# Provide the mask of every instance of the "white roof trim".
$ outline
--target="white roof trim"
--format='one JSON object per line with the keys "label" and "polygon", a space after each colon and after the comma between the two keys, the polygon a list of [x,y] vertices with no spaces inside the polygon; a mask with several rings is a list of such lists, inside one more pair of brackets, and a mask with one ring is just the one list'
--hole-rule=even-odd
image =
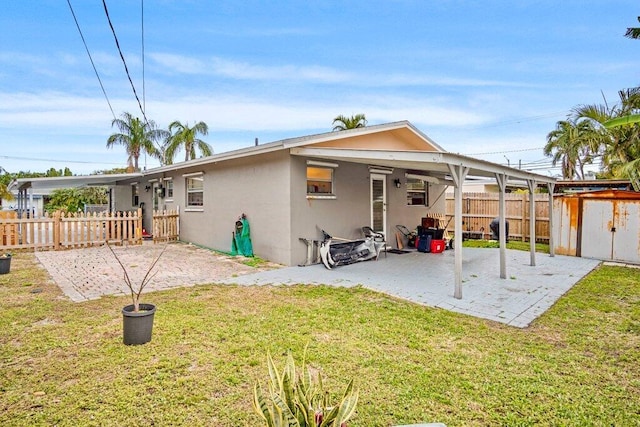
{"label": "white roof trim", "polygon": [[470,168],[469,176],[480,176],[493,178],[497,174],[506,174],[510,179],[525,180],[532,180],[545,183],[556,182],[554,178],[504,166],[485,161],[450,153],[413,151],[373,150],[366,150],[331,148],[299,148],[291,148],[291,154],[306,157],[329,159],[339,161],[339,160],[364,164],[400,168],[428,172],[434,176],[444,178],[449,175],[449,165],[455,166],[460,165]]}

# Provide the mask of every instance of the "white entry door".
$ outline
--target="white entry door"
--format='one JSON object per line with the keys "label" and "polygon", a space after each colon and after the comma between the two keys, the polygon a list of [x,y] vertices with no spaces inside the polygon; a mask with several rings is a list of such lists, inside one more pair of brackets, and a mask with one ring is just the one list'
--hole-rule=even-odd
{"label": "white entry door", "polygon": [[378,174],[371,174],[370,179],[371,216],[371,226],[375,232],[381,232],[386,236],[386,190],[386,175]]}
{"label": "white entry door", "polygon": [[152,210],[155,211],[159,210],[159,197],[158,192],[159,184],[156,182],[153,183],[152,192]]}

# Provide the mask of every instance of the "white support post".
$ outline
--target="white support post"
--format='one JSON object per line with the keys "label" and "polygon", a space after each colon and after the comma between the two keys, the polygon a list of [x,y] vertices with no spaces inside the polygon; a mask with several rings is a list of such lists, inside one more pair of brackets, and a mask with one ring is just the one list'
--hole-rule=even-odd
{"label": "white support post", "polygon": [[462,165],[455,165],[448,164],[449,168],[454,184],[454,193],[455,205],[454,209],[455,231],[454,239],[455,279],[454,298],[458,299],[462,299],[462,186],[469,170],[469,168]]}
{"label": "white support post", "polygon": [[500,258],[500,276],[503,280],[507,278],[506,265],[506,246],[507,234],[505,214],[506,208],[505,196],[506,190],[506,182],[508,178],[505,174],[500,174],[496,173],[495,176],[497,182],[500,190],[499,197],[499,236]]}
{"label": "white support post", "polygon": [[529,226],[530,230],[529,234],[530,244],[530,266],[536,266],[535,257],[535,248],[536,238],[535,227],[536,223],[535,210],[535,196],[534,192],[535,188],[535,181],[531,179],[527,180],[529,192]]}

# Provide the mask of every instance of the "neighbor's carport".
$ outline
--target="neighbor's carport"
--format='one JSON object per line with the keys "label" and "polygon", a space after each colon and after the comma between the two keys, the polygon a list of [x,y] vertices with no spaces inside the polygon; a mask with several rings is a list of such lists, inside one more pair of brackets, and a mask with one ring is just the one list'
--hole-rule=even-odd
{"label": "neighbor's carport", "polygon": [[[50,177],[28,178],[19,178],[12,181],[8,186],[8,190],[12,192],[17,190],[17,210],[20,217],[24,213],[29,211],[29,207],[33,206],[33,197],[34,193],[39,191],[48,194],[52,191],[58,189],[87,187],[90,186],[105,186],[111,188],[117,184],[117,182],[127,179],[143,177],[143,173],[128,173],[124,174],[108,174],[73,176]],[[110,209],[114,209],[114,203],[111,191],[108,192]]]}
{"label": "neighbor's carport", "polygon": [[[550,177],[532,173],[452,153],[442,152],[407,151],[330,148],[291,147],[291,154],[305,157],[350,162],[384,167],[404,169],[424,175],[425,179],[438,184],[453,186],[455,203],[454,216],[455,230],[462,230],[462,185],[467,177],[494,178],[500,188],[499,207],[499,230],[505,230],[505,197],[507,181],[525,181],[529,190],[530,246],[530,265],[535,267],[535,199],[532,195],[537,186],[546,184],[549,194],[549,242],[550,256],[554,256],[553,229],[553,194],[555,179]],[[454,298],[462,299],[462,233],[455,233],[454,242],[455,283]],[[507,279],[506,252],[506,240],[505,233],[500,233],[500,278]]]}

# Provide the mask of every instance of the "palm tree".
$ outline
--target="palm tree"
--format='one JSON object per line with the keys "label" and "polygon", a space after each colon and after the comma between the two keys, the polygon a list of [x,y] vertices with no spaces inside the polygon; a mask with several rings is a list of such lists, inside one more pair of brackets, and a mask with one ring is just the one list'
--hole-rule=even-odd
{"label": "palm tree", "polygon": [[[613,128],[617,127],[631,124],[640,123],[640,114],[628,114],[610,120],[603,124],[608,128]],[[624,35],[626,37],[632,39],[640,39],[640,28],[636,27],[629,27]],[[638,21],[640,22],[640,17],[638,17]]]}
{"label": "palm tree", "polygon": [[14,199],[13,194],[8,190],[8,186],[11,181],[12,177],[1,165],[0,167],[0,173],[4,172],[4,174],[0,176],[0,198],[9,201]]}
{"label": "palm tree", "polygon": [[547,135],[547,143],[544,148],[544,155],[553,157],[552,161],[553,167],[560,161],[563,179],[573,179],[576,175],[579,153],[580,139],[580,135],[578,127],[574,121],[570,120],[557,121],[556,128]]}
{"label": "palm tree", "polygon": [[620,103],[611,107],[599,105],[583,106],[574,109],[575,116],[589,119],[598,130],[602,151],[603,165],[607,176],[614,178],[629,178],[636,189],[640,191],[640,137],[640,125],[634,117],[640,118],[640,88],[632,88],[619,91]]}
{"label": "palm tree", "polygon": [[367,122],[366,118],[364,114],[356,114],[349,117],[342,115],[337,116],[333,121],[333,131],[339,131],[364,127],[366,126]]}
{"label": "palm tree", "polygon": [[[627,30],[624,36],[632,39],[640,39],[640,28],[636,28],[630,27],[632,28],[627,28]],[[640,22],[640,17],[638,17],[638,21]]]}
{"label": "palm tree", "polygon": [[640,114],[636,114],[640,109],[640,88],[638,87],[619,91],[619,95],[621,102],[620,106],[615,117],[613,117],[602,124],[609,129],[627,125],[632,125],[640,122]]}
{"label": "palm tree", "polygon": [[545,155],[549,156],[553,156],[552,163],[554,167],[560,161],[562,165],[563,179],[572,179],[576,177],[581,180],[585,178],[585,166],[593,163],[594,159],[600,156],[600,150],[602,138],[600,132],[593,124],[590,120],[569,117],[567,120],[557,122],[556,129],[547,135],[547,143],[543,150]]}
{"label": "palm tree", "polygon": [[167,164],[172,164],[175,155],[179,149],[184,149],[185,153],[185,161],[191,160],[196,158],[196,149],[200,151],[203,156],[209,156],[213,154],[213,150],[211,146],[196,136],[199,134],[208,135],[208,127],[205,122],[200,121],[190,128],[187,123],[183,124],[179,121],[174,121],[169,126],[170,135],[167,139],[167,143],[164,148]]}
{"label": "palm tree", "polygon": [[155,142],[166,136],[167,131],[156,128],[155,122],[152,121],[144,122],[127,112],[124,112],[121,119],[114,119],[112,122],[112,127],[115,125],[121,132],[110,135],[107,141],[107,147],[110,148],[116,144],[123,145],[128,155],[128,165],[138,172],[139,169],[139,158],[141,154],[146,153],[155,158],[160,158],[159,150],[155,147]]}

